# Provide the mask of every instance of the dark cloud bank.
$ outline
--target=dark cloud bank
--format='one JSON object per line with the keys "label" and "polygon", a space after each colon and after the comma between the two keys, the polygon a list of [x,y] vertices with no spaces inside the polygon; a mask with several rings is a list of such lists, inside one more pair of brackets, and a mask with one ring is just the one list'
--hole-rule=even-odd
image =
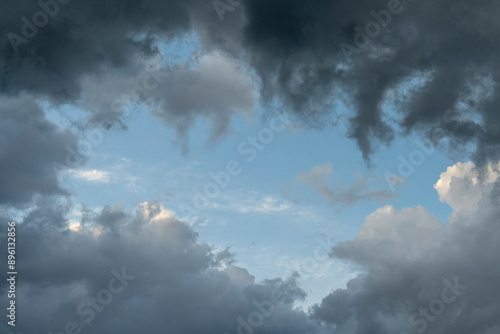
{"label": "dark cloud bank", "polygon": [[[497,1],[367,1],[305,1],[265,0],[244,1],[224,13],[221,21],[211,1],[83,1],[12,1],[4,5],[0,26],[2,39],[0,64],[2,71],[0,87],[4,94],[12,95],[24,91],[45,97],[56,103],[77,102],[95,81],[106,81],[110,90],[124,80],[113,75],[113,70],[120,70],[120,75],[129,78],[137,78],[146,66],[145,62],[159,54],[158,44],[195,31],[202,45],[203,52],[222,52],[224,56],[239,62],[246,68],[250,65],[260,79],[262,101],[277,101],[307,124],[321,126],[332,123],[336,103],[341,97],[349,103],[350,135],[356,140],[366,160],[379,141],[386,142],[402,133],[430,131],[435,126],[444,130],[432,137],[436,140],[443,135],[451,138],[454,145],[477,144],[473,152],[477,161],[485,161],[497,156],[499,139],[497,109],[499,105],[498,82],[498,17],[500,6]],[[236,95],[211,90],[209,98],[203,94],[189,94],[191,102],[174,102],[164,92],[153,94],[152,101],[160,103],[155,114],[180,131],[185,131],[197,115],[208,117],[214,124],[214,133],[220,135],[226,131],[231,113],[251,110],[249,86],[241,85],[239,89],[243,100],[238,101],[228,98]],[[120,110],[110,111],[109,103],[102,102],[87,108],[98,118],[107,117],[115,120],[120,117]],[[410,88],[405,95],[393,101],[392,109],[383,108],[389,94],[403,87]],[[49,15],[36,15],[43,7],[49,8]],[[137,97],[144,98],[148,93],[136,91]],[[39,27],[33,26],[33,19],[38,20]],[[444,117],[448,109],[456,112]]]}
{"label": "dark cloud bank", "polygon": [[[146,203],[130,214],[119,207],[107,206],[101,212],[84,214],[79,226],[68,229],[68,211],[71,207],[51,168],[52,161],[66,161],[67,147],[75,147],[78,137],[48,121],[38,103],[71,104],[87,110],[90,123],[106,118],[115,123],[123,119],[123,109],[110,106],[123,91],[130,94],[129,100],[147,103],[153,113],[183,136],[198,116],[211,121],[214,139],[227,133],[233,113],[250,113],[254,105],[253,85],[247,81],[249,67],[259,77],[261,103],[279,102],[307,126],[327,126],[339,111],[334,108],[340,98],[349,103],[350,135],[356,140],[366,160],[378,144],[414,131],[438,141],[443,134],[455,148],[473,143],[472,156],[481,166],[498,159],[499,54],[500,4],[495,1],[405,1],[398,5],[391,1],[296,1],[260,0],[246,1],[220,19],[210,1],[58,1],[10,1],[2,5],[0,28],[1,107],[0,202],[4,208],[31,206],[18,226],[20,263],[18,325],[14,333],[59,333],[73,321],[82,326],[82,333],[144,333],[148,332],[193,333],[251,333],[397,333],[406,332],[487,334],[500,333],[498,186],[493,170],[488,172],[493,181],[481,181],[474,167],[459,165],[448,171],[437,188],[440,195],[455,211],[450,223],[443,225],[423,207],[398,210],[385,206],[369,216],[356,239],[336,245],[331,254],[359,266],[364,274],[349,282],[346,289],[334,291],[308,313],[293,308],[293,302],[303,297],[295,277],[258,282],[244,269],[232,264],[232,255],[196,241],[196,233],[156,204]],[[195,69],[180,66],[170,69],[158,59],[160,42],[183,37],[193,30],[198,34],[203,50]],[[164,79],[164,72],[196,72],[192,95],[175,85],[153,87],[147,70]],[[238,317],[245,320],[269,299],[277,286],[283,294],[261,326],[244,327]],[[49,15],[37,17],[40,27],[25,23],[50,2]],[[109,305],[98,304],[92,314],[88,298],[113,298]],[[7,281],[0,283],[2,305],[6,299]],[[10,219],[4,210],[1,227]],[[4,318],[2,332],[10,333]],[[386,26],[377,31],[374,21]],[[435,128],[443,129],[441,135],[431,132]]]}

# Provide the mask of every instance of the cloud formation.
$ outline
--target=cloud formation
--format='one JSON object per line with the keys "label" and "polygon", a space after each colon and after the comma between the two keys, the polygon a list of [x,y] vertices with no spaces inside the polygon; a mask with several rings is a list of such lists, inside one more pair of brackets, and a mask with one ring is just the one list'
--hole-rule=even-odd
{"label": "cloud formation", "polygon": [[[296,178],[295,183],[300,184],[304,184],[320,193],[328,201],[330,205],[335,207],[344,206],[352,206],[362,201],[377,200],[379,203],[389,199],[394,196],[389,190],[383,189],[374,189],[367,184],[372,180],[365,176],[358,174],[355,182],[351,184],[347,184],[338,183],[333,186],[329,185],[333,170],[333,166],[330,162],[326,164],[315,166],[310,171],[301,173]],[[289,194],[291,187],[288,187],[286,193]]]}
{"label": "cloud formation", "polygon": [[[126,103],[147,103],[152,112],[174,128],[182,138],[198,116],[207,117],[212,123],[212,139],[217,139],[228,131],[230,115],[234,113],[253,111],[253,88],[235,71],[236,65],[221,54],[210,51],[208,46],[204,48],[205,54],[200,60],[199,68],[188,68],[176,54],[163,53],[159,50],[169,43],[182,38],[192,39],[191,34],[195,25],[200,31],[210,28],[215,35],[217,31],[227,31],[220,23],[210,4],[198,0],[180,1],[143,1],[125,4],[119,1],[92,1],[84,3],[59,0],[45,0],[40,2],[22,1],[6,6],[0,28],[2,54],[0,61],[3,73],[0,84],[0,93],[4,95],[16,95],[21,92],[44,97],[56,105],[66,103],[80,107],[88,113],[90,122],[98,123],[104,120],[124,126]],[[201,81],[189,90],[184,81],[195,82],[199,76]],[[180,49],[180,53],[189,53],[188,49]],[[192,60],[197,54],[187,54]]]}
{"label": "cloud formation", "polygon": [[[472,163],[459,163],[443,173],[436,186],[442,198],[453,207],[454,213],[445,226],[424,207],[397,209],[389,205],[379,209],[367,217],[364,225],[355,239],[337,244],[332,249],[331,255],[336,258],[346,260],[359,267],[364,273],[347,283],[347,288],[334,291],[314,308],[314,316],[336,327],[338,333],[433,333],[494,333],[500,329],[498,314],[500,307],[497,284],[500,277],[496,256],[500,250],[498,220],[499,212],[495,190],[498,186],[498,172],[491,168],[486,182],[476,182],[473,177],[479,173]],[[458,293],[452,298],[450,285],[457,288]],[[466,206],[458,205],[457,200]],[[467,205],[472,202],[474,207]]]}
{"label": "cloud formation", "polygon": [[65,164],[68,154],[77,147],[77,137],[69,131],[61,129],[46,118],[41,108],[36,101],[29,97],[24,95],[18,98],[3,99],[0,109],[2,120],[0,124],[0,140],[1,144],[0,157],[0,205],[21,205],[31,201],[35,195],[62,195],[67,192],[58,183],[57,174],[53,167],[54,162]]}
{"label": "cloud formation", "polygon": [[[18,318],[23,320],[17,323],[16,332],[37,333],[62,333],[69,322],[86,333],[99,334],[112,332],[129,333],[166,331],[170,333],[237,333],[238,329],[249,332],[245,327],[255,328],[255,332],[319,333],[321,328],[302,311],[293,309],[294,301],[304,298],[304,292],[297,286],[297,276],[283,280],[279,278],[257,282],[246,270],[235,265],[232,254],[225,250],[217,251],[209,245],[197,241],[197,233],[174,217],[172,212],[157,203],[142,203],[135,213],[128,213],[119,206],[107,206],[98,212],[86,211],[78,225],[68,229],[67,215],[69,207],[54,201],[39,202],[18,225],[17,235],[22,235],[23,242],[18,243],[17,255],[24,260],[18,262],[19,271],[24,274],[18,282]],[[7,283],[3,281],[0,286],[2,304],[6,299]],[[114,291],[112,298],[102,290]],[[116,279],[112,282],[113,276],[122,282],[123,290]]]}
{"label": "cloud formation", "polygon": [[95,169],[93,170],[73,170],[72,173],[73,177],[84,180],[90,182],[103,183],[107,183],[111,182],[111,176],[109,172],[101,170],[97,170]]}
{"label": "cloud formation", "polygon": [[[458,163],[443,173],[435,186],[441,198],[455,210],[445,226],[424,207],[397,209],[388,205],[370,214],[355,239],[339,243],[332,247],[331,255],[359,267],[362,274],[348,282],[346,288],[334,291],[312,308],[312,316],[293,308],[294,302],[305,298],[296,276],[284,279],[279,278],[257,282],[247,270],[236,265],[232,254],[198,241],[197,234],[186,224],[177,220],[172,212],[158,203],[146,202],[139,205],[135,213],[126,212],[121,206],[106,206],[99,210],[84,210],[78,223],[68,220],[71,202],[53,198],[39,198],[17,226],[17,234],[22,236],[23,242],[19,243],[17,253],[22,260],[17,265],[24,276],[18,288],[18,317],[23,320],[16,329],[22,332],[60,332],[66,326],[77,326],[88,333],[153,331],[166,330],[173,333],[198,332],[221,333],[253,330],[257,333],[413,333],[495,333],[500,327],[497,315],[500,309],[497,286],[500,275],[497,263],[500,235],[497,228],[499,167],[490,164],[488,174],[481,179],[479,169],[471,163]],[[6,299],[7,282],[0,284],[1,300]],[[283,292],[283,297],[270,303],[277,290]],[[2,223],[10,218],[3,211]],[[120,290],[116,278],[123,284]]]}
{"label": "cloud formation", "polygon": [[[500,10],[499,4],[493,0],[479,3],[448,1],[435,2],[382,0],[374,1],[313,1],[257,0],[244,2],[248,23],[244,30],[246,46],[251,52],[253,65],[263,82],[263,96],[268,99],[280,98],[304,120],[314,124],[320,116],[328,116],[323,124],[328,124],[332,118],[332,101],[346,96],[350,110],[350,136],[354,137],[367,160],[379,141],[386,142],[403,132],[430,132],[435,126],[443,129],[442,135],[449,137],[459,148],[468,143],[476,145],[473,157],[479,161],[498,157],[498,100],[498,45],[499,28],[496,17]],[[384,107],[388,93],[405,89],[405,95],[393,102],[392,109]],[[356,51],[347,57],[341,47],[342,43],[351,45]],[[445,113],[452,110],[458,111],[443,117]]]}
{"label": "cloud formation", "polygon": [[[173,40],[194,36],[199,42],[198,56],[208,57],[198,70],[205,73],[196,89],[181,92],[163,88],[150,93],[159,99],[155,113],[182,134],[189,128],[197,116],[207,117],[212,123],[215,136],[226,133],[232,113],[251,110],[253,105],[249,85],[224,79],[236,63],[252,72],[263,103],[279,102],[305,123],[314,126],[330,126],[343,112],[343,103],[349,108],[349,136],[355,138],[366,160],[380,143],[387,143],[397,136],[414,132],[429,136],[434,128],[442,129],[439,135],[430,136],[435,142],[446,136],[452,148],[472,145],[471,156],[480,164],[499,158],[498,110],[499,102],[498,44],[499,29],[496,18],[500,10],[499,4],[492,0],[475,3],[447,0],[434,3],[406,0],[349,1],[345,0],[308,1],[262,0],[242,2],[236,10],[226,12],[222,22],[212,3],[197,0],[177,1],[144,0],[128,3],[113,0],[84,2],[47,0],[42,2],[18,1],[5,7],[0,28],[2,38],[0,62],[3,73],[0,84],[0,92],[5,95],[16,95],[23,91],[45,97],[55,103],[84,103],[94,119],[107,117],[116,123],[123,119],[123,110],[110,108],[111,95],[128,86],[140,97],[146,95],[136,87],[154,61],[161,71],[167,71],[165,61],[176,56],[161,48]],[[89,99],[81,100],[98,80],[110,95],[100,100],[106,103],[89,106]]]}
{"label": "cloud formation", "polygon": [[[249,317],[267,301],[276,287],[286,292],[255,333],[323,333],[329,325],[337,333],[371,333],[406,332],[489,334],[500,332],[499,277],[498,166],[490,163],[500,159],[499,28],[500,2],[491,0],[480,1],[312,0],[249,0],[220,20],[210,1],[193,0],[87,1],[51,0],[32,1],[22,0],[6,4],[0,14],[0,95],[2,99],[0,130],[0,181],[1,229],[10,218],[4,208],[24,207],[18,233],[24,237],[19,246],[19,269],[23,274],[19,289],[19,332],[60,332],[72,321],[89,333],[121,332],[217,333],[236,332],[253,321]],[[83,167],[85,158],[74,161],[78,137],[48,120],[40,105],[77,107],[86,112],[88,124],[106,121],[126,127],[126,106],[143,106],[184,139],[197,118],[210,121],[212,142],[226,136],[233,114],[250,114],[257,104],[254,88],[260,88],[259,101],[265,106],[278,103],[305,125],[328,128],[348,106],[349,136],[355,139],[367,162],[379,143],[387,143],[401,135],[416,133],[438,143],[446,137],[451,148],[469,153],[475,163],[456,164],[443,173],[435,186],[440,198],[454,210],[445,226],[424,207],[396,209],[388,205],[369,215],[357,238],[333,246],[332,255],[356,265],[365,273],[347,284],[347,288],[334,291],[313,309],[313,318],[292,306],[305,295],[298,287],[297,277],[256,282],[248,271],[235,265],[232,254],[199,242],[196,233],[157,203],[144,203],[132,214],[117,206],[106,206],[98,212],[86,211],[78,224],[68,222],[71,205],[57,179],[54,161],[67,168]],[[338,192],[325,183],[333,168],[327,164],[300,175],[297,181],[318,190],[332,205],[352,204],[365,199],[386,198],[387,192],[368,190],[366,177]],[[92,306],[92,299],[106,289],[115,272],[135,277],[108,305]],[[170,42],[195,35],[200,49],[179,60],[164,49]],[[278,212],[289,207],[271,197],[234,207],[243,212]],[[451,292],[451,283],[459,293],[453,303],[445,302],[444,286]],[[105,175],[74,172],[86,180],[107,180]],[[0,282],[1,302],[6,301],[7,282]]]}

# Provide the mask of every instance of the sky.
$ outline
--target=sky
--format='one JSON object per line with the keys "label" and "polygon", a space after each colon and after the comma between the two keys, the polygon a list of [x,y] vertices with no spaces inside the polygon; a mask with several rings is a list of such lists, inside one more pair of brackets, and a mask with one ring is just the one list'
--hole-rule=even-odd
{"label": "sky", "polygon": [[[8,233],[15,222],[15,297],[9,280],[0,281],[0,303],[5,309],[0,332],[8,334],[69,333],[244,333],[377,334],[444,333],[491,334],[500,332],[499,246],[498,207],[500,179],[498,109],[500,105],[498,50],[500,5],[497,1],[297,0],[166,0],[116,1],[24,0],[2,5],[0,69],[0,250],[4,275],[8,277]],[[15,300],[15,312],[6,309]]]}

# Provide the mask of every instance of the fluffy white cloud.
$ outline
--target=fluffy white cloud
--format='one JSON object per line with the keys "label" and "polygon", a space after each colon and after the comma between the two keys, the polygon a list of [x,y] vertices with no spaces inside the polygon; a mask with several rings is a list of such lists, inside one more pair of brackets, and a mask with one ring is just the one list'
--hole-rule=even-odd
{"label": "fluffy white cloud", "polygon": [[490,164],[482,170],[478,170],[472,162],[458,163],[447,168],[447,171],[442,173],[440,178],[434,186],[438,193],[441,201],[447,203],[454,211],[451,221],[457,220],[459,216],[467,216],[476,212],[479,208],[480,202],[490,195],[498,179],[500,164],[495,165]]}

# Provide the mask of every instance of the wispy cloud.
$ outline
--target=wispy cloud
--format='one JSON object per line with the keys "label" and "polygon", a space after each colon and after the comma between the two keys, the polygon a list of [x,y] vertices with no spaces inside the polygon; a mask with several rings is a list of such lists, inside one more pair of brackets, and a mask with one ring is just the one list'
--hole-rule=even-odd
{"label": "wispy cloud", "polygon": [[222,197],[220,200],[210,205],[211,208],[235,211],[243,213],[258,213],[265,214],[285,212],[292,209],[292,204],[288,200],[282,199],[274,195],[264,195],[254,191],[250,192],[240,193],[235,192]]}
{"label": "wispy cloud", "polygon": [[340,183],[333,185],[329,185],[329,180],[333,173],[334,166],[330,163],[316,166],[309,171],[298,174],[293,185],[288,187],[285,193],[289,195],[291,189],[298,185],[305,185],[319,192],[321,196],[327,199],[329,204],[333,206],[337,206],[344,205],[351,206],[363,201],[377,200],[378,202],[382,202],[393,197],[395,195],[386,189],[377,189],[370,186],[370,183],[375,180],[358,173],[357,173],[355,182],[350,184]]}
{"label": "wispy cloud", "polygon": [[90,182],[103,183],[110,183],[112,179],[112,175],[110,172],[102,170],[93,169],[89,170],[75,170],[71,171],[72,176],[75,178]]}

